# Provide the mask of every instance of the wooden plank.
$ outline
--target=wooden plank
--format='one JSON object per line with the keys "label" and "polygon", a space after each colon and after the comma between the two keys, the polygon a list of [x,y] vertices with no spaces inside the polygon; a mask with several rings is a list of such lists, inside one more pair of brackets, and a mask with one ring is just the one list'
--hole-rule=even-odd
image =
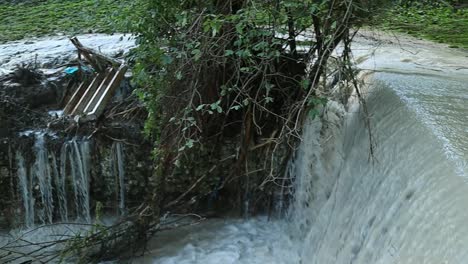
{"label": "wooden plank", "polygon": [[126,65],[122,64],[116,73],[97,103],[93,110],[87,114],[87,119],[89,120],[96,119],[104,112],[105,108],[112,97],[114,95],[115,91],[120,85],[123,79],[128,68]]}
{"label": "wooden plank", "polygon": [[100,83],[104,75],[105,74],[100,73],[95,76],[95,77],[85,91],[78,102],[73,109],[69,114],[72,115],[77,115],[82,114],[82,112],[87,104],[94,93],[96,89],[96,88]]}
{"label": "wooden plank", "polygon": [[107,86],[111,81],[116,73],[115,69],[110,68],[112,69],[108,69],[103,81],[101,83],[97,89],[94,93],[84,109],[83,108],[83,113],[86,114],[90,113],[92,111],[102,95],[106,89]]}
{"label": "wooden plank", "polygon": [[77,104],[88,87],[87,84],[87,82],[82,82],[75,91],[70,99],[64,108],[63,113],[66,115],[70,114],[71,110],[73,110]]}
{"label": "wooden plank", "polygon": [[89,86],[85,83],[81,83],[80,86],[69,101],[64,110],[64,114],[77,115],[85,114],[87,116],[101,115],[105,108],[107,103],[112,97],[115,91],[119,86],[124,77],[127,67],[119,61],[94,50],[83,46],[81,42],[75,37],[69,39],[77,49],[79,57],[83,56],[98,73]]}
{"label": "wooden plank", "polygon": [[75,92],[76,92],[80,83],[77,83],[71,79],[68,82],[64,92],[61,94],[60,99],[59,106],[63,108],[66,107],[67,104],[70,100]]}

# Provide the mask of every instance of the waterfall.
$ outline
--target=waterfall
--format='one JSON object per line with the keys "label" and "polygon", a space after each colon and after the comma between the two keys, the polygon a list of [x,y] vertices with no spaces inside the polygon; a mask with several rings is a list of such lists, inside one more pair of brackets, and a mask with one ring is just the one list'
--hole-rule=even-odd
{"label": "waterfall", "polygon": [[[42,224],[48,224],[60,221],[65,222],[74,221],[91,223],[90,195],[91,159],[91,145],[90,141],[75,138],[63,143],[58,154],[48,150],[46,145],[47,135],[44,131],[28,133],[24,136],[34,135],[35,142],[33,148],[33,164],[26,164],[23,153],[19,150],[16,154],[18,183],[20,195],[23,203],[24,219],[25,226],[32,227],[36,221]],[[110,172],[111,179],[102,178],[111,186],[115,186],[115,194],[120,216],[126,213],[125,159],[124,148],[122,142],[114,142],[106,159],[110,160],[101,167],[103,174]]]}
{"label": "waterfall", "polygon": [[32,195],[32,189],[31,182],[28,178],[27,170],[24,159],[20,152],[16,152],[16,158],[18,166],[17,170],[18,178],[19,179],[18,183],[20,187],[20,191],[24,209],[24,222],[26,227],[32,227],[34,224],[34,199]]}
{"label": "waterfall", "polygon": [[123,147],[121,142],[114,142],[112,149],[113,149],[114,155],[114,166],[116,173],[118,177],[119,193],[119,207],[120,213],[121,215],[125,214],[125,179],[124,158]]}
{"label": "waterfall", "polygon": [[36,141],[34,146],[36,159],[31,171],[37,181],[38,185],[35,189],[38,188],[40,192],[41,202],[41,206],[39,210],[39,218],[41,222],[45,224],[52,223],[53,213],[54,208],[53,204],[52,189],[52,180],[48,154],[45,144],[44,133],[36,133]]}
{"label": "waterfall", "polygon": [[[18,183],[24,209],[24,222],[26,227],[32,227],[37,218],[41,224],[49,224],[57,221],[68,222],[70,217],[69,210],[68,186],[71,186],[73,197],[75,217],[77,221],[91,223],[89,181],[90,175],[90,143],[87,141],[79,141],[75,139],[64,143],[61,149],[59,157],[48,151],[46,144],[45,133],[41,132],[34,133],[35,141],[33,149],[34,161],[29,170],[20,150],[16,154]],[[122,153],[120,153],[118,160],[123,163]],[[56,213],[54,204],[58,204],[58,209]]]}
{"label": "waterfall", "polygon": [[90,165],[89,167],[90,159],[90,155],[89,142],[85,141],[81,142],[74,140],[71,141],[66,143],[67,147],[64,148],[67,150],[70,163],[71,171],[71,177],[74,194],[75,209],[78,220],[87,222],[91,222],[91,217],[89,203],[89,181]]}
{"label": "waterfall", "polygon": [[53,162],[55,165],[54,167],[55,183],[57,195],[59,206],[59,210],[60,218],[62,222],[68,222],[68,205],[67,201],[66,182],[66,176],[67,148],[67,144],[64,144],[61,149],[60,156],[60,171],[56,169],[57,167],[57,162],[55,156],[53,156]]}

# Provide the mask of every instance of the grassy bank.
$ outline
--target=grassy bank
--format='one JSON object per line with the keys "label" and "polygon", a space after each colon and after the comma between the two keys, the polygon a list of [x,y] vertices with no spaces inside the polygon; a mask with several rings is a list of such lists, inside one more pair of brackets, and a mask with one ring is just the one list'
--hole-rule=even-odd
{"label": "grassy bank", "polygon": [[0,3],[0,43],[13,40],[17,40],[29,37],[49,35],[60,33],[72,34],[93,32],[94,33],[103,33],[122,32],[126,31],[127,26],[124,21],[130,21],[127,17],[131,14],[136,12],[131,12],[132,8],[131,1],[121,0],[83,0],[79,1],[67,0],[37,0],[19,4],[12,4]]}
{"label": "grassy bank", "polygon": [[424,38],[438,42],[448,44],[452,47],[468,48],[468,8],[456,10],[448,6],[429,6],[417,5],[410,7],[396,7],[391,10],[383,17],[381,25],[386,29],[394,30],[412,35],[418,37]]}

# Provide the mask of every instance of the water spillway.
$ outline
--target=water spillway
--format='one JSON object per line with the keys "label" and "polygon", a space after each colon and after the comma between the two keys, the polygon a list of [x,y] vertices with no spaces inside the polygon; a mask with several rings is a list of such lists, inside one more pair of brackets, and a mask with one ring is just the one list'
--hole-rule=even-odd
{"label": "water spillway", "polygon": [[344,119],[343,134],[339,137],[334,137],[335,143],[307,144],[314,141],[314,126],[307,126],[299,153],[304,157],[296,161],[296,185],[296,200],[292,208],[291,227],[304,242],[298,249],[303,263],[468,263],[468,253],[465,249],[468,244],[468,229],[465,224],[468,220],[468,184],[467,180],[468,172],[468,132],[466,125],[468,114],[468,80],[464,72],[459,73],[462,53],[456,55],[429,47],[416,48],[411,44],[408,51],[386,47],[360,66],[364,68],[377,70],[368,82],[368,88],[364,89],[371,122],[371,131],[375,145],[374,156],[370,156],[369,132],[366,127],[364,114],[360,105],[351,101]]}
{"label": "water spillway", "polygon": [[[372,132],[375,137],[376,147],[373,162],[369,161],[369,142],[361,110],[351,108],[347,115],[342,152],[342,166],[335,176],[317,166],[307,158],[295,167],[312,167],[311,171],[297,174],[302,184],[296,188],[303,193],[298,199],[293,210],[293,227],[302,231],[304,243],[300,249],[301,258],[308,263],[465,263],[468,259],[468,252],[464,249],[468,243],[468,229],[464,226],[468,219],[468,191],[466,157],[467,134],[462,132],[466,127],[463,121],[468,113],[465,96],[468,92],[467,84],[453,79],[447,80],[441,76],[414,76],[391,73],[380,73],[375,76],[367,100],[372,117]],[[314,151],[309,148],[302,153],[310,158]],[[330,162],[322,158],[319,163]]]}

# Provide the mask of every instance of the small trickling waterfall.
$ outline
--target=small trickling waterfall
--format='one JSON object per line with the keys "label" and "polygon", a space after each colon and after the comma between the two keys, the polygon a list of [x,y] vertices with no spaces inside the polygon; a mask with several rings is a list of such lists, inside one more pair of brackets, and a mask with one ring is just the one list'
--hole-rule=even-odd
{"label": "small trickling waterfall", "polygon": [[40,205],[41,205],[38,211],[39,218],[41,223],[46,224],[52,223],[53,214],[54,206],[52,194],[52,181],[51,170],[50,166],[54,164],[49,164],[48,152],[45,145],[44,133],[36,133],[36,141],[34,146],[35,152],[36,161],[31,169],[31,172],[36,180],[38,184],[38,188],[40,192],[41,201]]}
{"label": "small trickling waterfall", "polygon": [[20,191],[24,209],[24,219],[25,219],[24,223],[26,227],[32,227],[34,224],[34,198],[32,195],[32,181],[29,179],[27,170],[24,159],[20,152],[17,152],[16,157],[17,164],[18,168],[18,183],[20,187]]}
{"label": "small trickling waterfall", "polygon": [[124,158],[123,147],[121,142],[114,142],[113,147],[112,145],[113,159],[113,163],[114,175],[117,175],[118,179],[119,195],[119,210],[121,215],[125,214],[125,179]]}
{"label": "small trickling waterfall", "polygon": [[[89,201],[89,186],[90,160],[89,142],[86,141],[80,142],[73,140],[72,141],[65,143],[65,150],[68,157],[71,174],[72,185],[74,194],[75,209],[77,218],[79,220],[87,222],[91,222],[91,217]],[[66,167],[61,170],[66,172]],[[68,163],[64,163],[65,167]]]}
{"label": "small trickling waterfall", "polygon": [[[67,150],[68,145],[64,144],[61,149],[60,160],[60,170],[55,169],[55,181],[57,196],[59,207],[60,219],[64,222],[68,222],[68,205],[67,201],[66,182],[66,177],[63,176],[66,175]],[[57,162],[55,156],[53,156],[54,164],[57,165]],[[57,166],[54,167],[57,168]]]}
{"label": "small trickling waterfall", "polygon": [[[59,152],[55,153],[47,149],[47,135],[43,132],[35,132],[34,141],[32,162],[29,166],[24,158],[25,154],[20,151],[16,153],[18,188],[23,206],[24,223],[25,227],[31,227],[35,224],[48,224],[56,222],[83,222],[88,223],[92,222],[91,197],[92,144],[89,140],[74,139],[64,142],[61,147]],[[119,142],[114,142],[109,152],[110,166],[110,172],[115,179],[111,184],[115,185],[119,213],[124,214],[126,210],[125,194],[126,190],[125,181],[125,158],[123,145]]]}

